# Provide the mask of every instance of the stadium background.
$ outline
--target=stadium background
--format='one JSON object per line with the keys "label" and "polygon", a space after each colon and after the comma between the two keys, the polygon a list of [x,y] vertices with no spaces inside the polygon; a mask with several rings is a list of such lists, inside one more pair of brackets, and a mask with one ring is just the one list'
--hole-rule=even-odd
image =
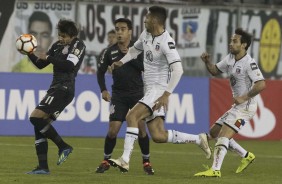
{"label": "stadium background", "polygon": [[[33,135],[33,129],[28,120],[28,116],[45,92],[51,80],[51,74],[40,74],[12,73],[11,69],[23,56],[16,52],[14,42],[19,35],[26,32],[28,19],[33,11],[46,11],[50,17],[54,28],[52,36],[56,36],[55,25],[60,18],[66,18],[75,20],[80,28],[80,36],[85,42],[87,46],[87,54],[77,80],[76,98],[61,115],[60,120],[54,124],[64,136],[86,136],[101,137],[105,135],[107,129],[108,115],[108,104],[101,99],[95,73],[97,57],[101,50],[107,46],[106,33],[113,28],[113,21],[120,17],[127,17],[133,21],[133,39],[137,39],[144,27],[143,22],[147,7],[155,3],[160,3],[168,9],[167,28],[176,41],[179,52],[182,58],[185,74],[172,97],[166,122],[166,127],[183,130],[192,133],[207,131],[210,125],[224,112],[231,106],[231,96],[227,80],[222,75],[220,79],[211,78],[199,58],[200,54],[206,50],[212,54],[214,63],[228,53],[228,45],[229,39],[236,27],[241,27],[254,34],[254,42],[249,49],[249,53],[255,58],[267,80],[267,89],[259,97],[259,106],[258,111],[251,123],[245,127],[236,138],[243,139],[274,140],[281,140],[282,136],[281,113],[280,105],[282,100],[280,92],[282,87],[280,79],[282,75],[281,38],[282,13],[281,9],[282,1],[268,0],[232,0],[198,1],[194,0],[158,1],[143,0],[97,1],[85,1],[81,0],[69,1],[11,1],[0,0],[0,131],[0,135]],[[111,83],[110,74],[107,78],[109,88]],[[124,133],[124,128],[118,135],[122,137]],[[91,72],[85,72],[88,67],[92,68]]]}

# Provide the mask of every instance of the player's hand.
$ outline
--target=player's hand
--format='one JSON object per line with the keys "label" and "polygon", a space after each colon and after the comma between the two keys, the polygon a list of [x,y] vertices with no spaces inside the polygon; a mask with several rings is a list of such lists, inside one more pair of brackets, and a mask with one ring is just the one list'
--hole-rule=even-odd
{"label": "player's hand", "polygon": [[167,112],[168,108],[169,96],[171,94],[165,91],[164,94],[155,101],[155,105],[153,107],[153,111],[158,110],[162,109],[160,108],[163,107],[165,112]]}
{"label": "player's hand", "polygon": [[129,48],[126,47],[126,48],[121,49],[121,52],[125,54],[128,52]]}
{"label": "player's hand", "polygon": [[203,62],[207,63],[211,62],[210,59],[210,54],[207,53],[207,52],[203,52],[205,53],[202,53],[201,58]]}
{"label": "player's hand", "polygon": [[41,53],[37,55],[38,58],[42,60],[47,60],[47,56],[49,56],[45,53]]}
{"label": "player's hand", "polygon": [[246,95],[242,95],[244,96],[233,97],[233,100],[236,105],[238,105],[243,103],[248,100],[249,100],[249,97]]}
{"label": "player's hand", "polygon": [[111,100],[111,96],[109,92],[105,90],[103,91],[102,92],[102,97],[105,101],[110,102]]}
{"label": "player's hand", "polygon": [[111,67],[112,71],[115,69],[116,69],[122,66],[124,64],[120,61],[118,61],[113,63],[112,63]]}

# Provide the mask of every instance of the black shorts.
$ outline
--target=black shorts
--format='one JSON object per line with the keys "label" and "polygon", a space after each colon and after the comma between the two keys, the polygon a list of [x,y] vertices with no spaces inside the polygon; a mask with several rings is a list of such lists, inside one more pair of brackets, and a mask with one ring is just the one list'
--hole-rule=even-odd
{"label": "black shorts", "polygon": [[125,118],[130,108],[131,110],[137,102],[144,96],[143,92],[141,92],[133,95],[132,94],[127,96],[126,95],[122,95],[112,94],[111,102],[110,107],[110,118],[109,116],[110,121],[121,121],[121,122],[125,121]]}
{"label": "black shorts", "polygon": [[58,119],[57,118],[67,105],[71,102],[74,97],[74,90],[70,89],[65,86],[60,86],[60,87],[48,89],[47,93],[43,99],[36,108],[41,110],[48,114],[50,114],[50,118],[54,120]]}

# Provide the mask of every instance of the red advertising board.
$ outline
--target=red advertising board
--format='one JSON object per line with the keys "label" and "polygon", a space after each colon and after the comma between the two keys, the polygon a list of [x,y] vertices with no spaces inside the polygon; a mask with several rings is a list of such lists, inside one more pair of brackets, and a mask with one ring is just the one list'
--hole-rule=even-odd
{"label": "red advertising board", "polygon": [[[282,81],[274,80],[267,80],[266,83],[267,87],[262,93],[258,95],[258,108],[257,112],[253,118],[250,123],[245,125],[236,136],[235,138],[243,140],[244,139],[269,140],[282,140],[282,111],[281,107],[282,101]],[[225,79],[210,79],[210,121],[211,125],[223,114],[231,107],[232,103],[232,97],[231,90],[229,85],[229,81]]]}

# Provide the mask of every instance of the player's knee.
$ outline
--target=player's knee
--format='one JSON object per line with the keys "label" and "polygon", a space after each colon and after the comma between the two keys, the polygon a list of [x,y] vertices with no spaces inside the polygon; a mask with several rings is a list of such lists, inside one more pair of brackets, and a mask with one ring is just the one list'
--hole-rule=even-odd
{"label": "player's knee", "polygon": [[139,122],[137,117],[133,114],[129,112],[126,117],[126,122],[127,120],[128,125],[132,125],[132,123],[137,123],[138,125],[138,121]]}
{"label": "player's knee", "polygon": [[117,137],[118,131],[118,130],[111,129],[110,131],[109,129],[107,136],[108,134],[108,137],[112,139]]}
{"label": "player's knee", "polygon": [[43,118],[31,117],[29,119],[30,121],[33,125],[35,127],[39,130],[45,129],[43,128],[45,127],[48,125],[48,121],[47,123]]}

